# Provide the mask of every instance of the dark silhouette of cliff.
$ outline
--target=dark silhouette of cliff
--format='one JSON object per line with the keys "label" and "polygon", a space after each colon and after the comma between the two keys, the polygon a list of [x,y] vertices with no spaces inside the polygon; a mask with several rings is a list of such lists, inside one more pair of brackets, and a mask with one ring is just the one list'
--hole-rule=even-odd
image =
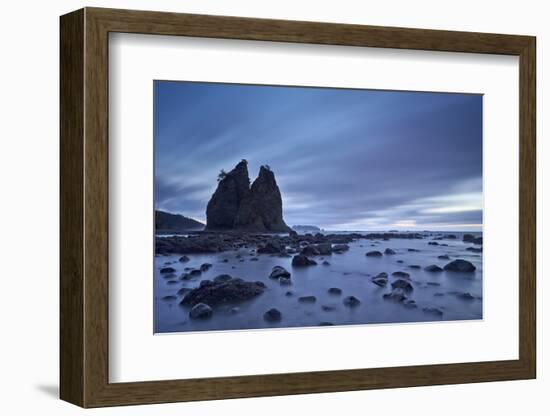
{"label": "dark silhouette of cliff", "polygon": [[283,220],[281,194],[276,182],[275,175],[268,166],[262,166],[256,179],[251,186],[247,167],[247,161],[242,159],[230,173],[222,171],[218,179],[218,186],[208,203],[206,212],[207,220],[206,230],[237,230],[251,232],[288,232],[290,229]]}

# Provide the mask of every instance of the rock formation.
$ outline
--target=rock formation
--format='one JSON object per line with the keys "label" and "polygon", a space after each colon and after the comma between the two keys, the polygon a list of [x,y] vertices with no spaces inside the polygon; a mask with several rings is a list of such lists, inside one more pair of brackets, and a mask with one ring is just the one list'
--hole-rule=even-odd
{"label": "rock formation", "polygon": [[282,211],[282,198],[273,173],[268,166],[261,166],[258,176],[251,186],[246,161],[242,159],[231,172],[220,174],[218,186],[216,190],[208,203],[206,212],[207,220],[206,230],[236,230],[252,232],[287,232],[291,230],[283,220]]}

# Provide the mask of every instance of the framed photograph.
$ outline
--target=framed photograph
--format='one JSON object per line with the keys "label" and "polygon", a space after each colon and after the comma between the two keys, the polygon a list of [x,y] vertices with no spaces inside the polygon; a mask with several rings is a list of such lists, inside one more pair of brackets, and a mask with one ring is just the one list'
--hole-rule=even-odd
{"label": "framed photograph", "polygon": [[536,377],[535,200],[535,37],[91,8],[82,9],[61,17],[61,399],[85,407],[93,407],[524,379]]}

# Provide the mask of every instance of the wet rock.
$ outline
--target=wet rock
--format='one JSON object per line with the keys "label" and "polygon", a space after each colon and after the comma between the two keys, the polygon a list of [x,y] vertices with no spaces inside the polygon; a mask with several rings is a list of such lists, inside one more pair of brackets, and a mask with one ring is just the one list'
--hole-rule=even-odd
{"label": "wet rock", "polygon": [[462,300],[467,300],[469,301],[474,300],[477,298],[468,292],[450,292],[453,294],[458,298]]}
{"label": "wet rock", "polygon": [[407,292],[413,291],[413,287],[409,281],[404,279],[398,279],[391,283],[392,288],[395,289],[401,289]]}
{"label": "wet rock", "polygon": [[468,261],[462,259],[458,259],[451,262],[444,266],[444,270],[448,271],[459,272],[470,273],[475,272],[476,268],[473,264]]}
{"label": "wet rock", "polygon": [[361,302],[359,299],[354,296],[348,296],[343,299],[343,304],[346,306],[350,307],[354,307],[358,306]]}
{"label": "wet rock", "polygon": [[478,238],[474,238],[474,240],[472,242],[477,245],[482,245],[483,243],[483,238],[481,237],[476,237]]}
{"label": "wet rock", "polygon": [[301,303],[315,303],[316,301],[316,297],[314,296],[302,296],[298,298],[298,301]]}
{"label": "wet rock", "polygon": [[198,269],[194,269],[190,271],[189,270],[189,275],[194,277],[199,276],[202,274],[202,271]]}
{"label": "wet rock", "polygon": [[332,252],[339,254],[349,250],[350,248],[351,247],[347,244],[334,244],[336,245],[332,246]]}
{"label": "wet rock", "polygon": [[208,263],[204,263],[202,264],[201,264],[200,268],[201,272],[205,272],[209,270],[212,266],[212,264]]}
{"label": "wet rock", "polygon": [[397,271],[392,273],[392,276],[405,279],[409,279],[410,278],[410,274],[406,272],[401,271]]}
{"label": "wet rock", "polygon": [[249,260],[251,261],[259,261],[259,258],[258,257],[254,257]]}
{"label": "wet rock", "polygon": [[245,281],[239,278],[232,278],[227,281],[225,277],[222,281],[203,281],[198,288],[193,289],[184,296],[181,303],[185,305],[195,305],[199,303],[205,303],[212,306],[216,306],[220,304],[234,302],[249,300],[263,293],[265,289],[265,284],[259,281],[255,282]]}
{"label": "wet rock", "polygon": [[401,264],[405,262],[402,260],[397,260],[396,263],[397,263]]}
{"label": "wet rock", "polygon": [[475,236],[471,234],[464,234],[463,236],[463,240],[464,242],[468,242],[472,243],[475,239]]}
{"label": "wet rock", "polygon": [[291,275],[291,273],[287,271],[284,267],[280,266],[274,266],[270,275],[269,278],[273,279],[277,279],[282,277],[289,278]]}
{"label": "wet rock", "polygon": [[170,280],[166,282],[167,284],[172,285],[176,284],[179,282],[176,280]]}
{"label": "wet rock", "polygon": [[442,285],[438,282],[434,282],[430,281],[425,283],[429,286],[438,286]]}
{"label": "wet rock", "polygon": [[326,261],[324,261],[321,263],[325,266],[330,266],[330,262],[329,262],[325,260]]}
{"label": "wet rock", "polygon": [[208,305],[204,303],[198,303],[190,310],[189,315],[189,317],[193,319],[206,319],[211,317],[213,313],[213,312],[212,308]]}
{"label": "wet rock", "polygon": [[265,321],[270,322],[278,322],[282,320],[282,314],[279,310],[275,308],[272,308],[265,312],[263,316]]}
{"label": "wet rock", "polygon": [[172,267],[164,267],[160,269],[160,273],[163,274],[174,273],[176,270]]}
{"label": "wet rock", "polygon": [[204,280],[199,283],[199,287],[203,287],[208,286],[212,284],[212,280],[207,279],[205,280]]}
{"label": "wet rock", "polygon": [[219,283],[230,281],[232,278],[233,277],[228,274],[220,274],[213,279],[214,282]]}
{"label": "wet rock", "polygon": [[440,244],[436,241],[431,241],[427,243],[430,245],[438,245]]}
{"label": "wet rock", "polygon": [[385,299],[394,301],[398,302],[402,302],[407,299],[407,297],[404,290],[399,288],[395,288],[397,289],[394,289],[389,293],[384,294],[383,297]]}
{"label": "wet rock", "polygon": [[328,293],[332,295],[341,295],[342,293],[342,289],[334,287],[332,287],[328,289]]}
{"label": "wet rock", "polygon": [[433,296],[437,297],[441,297],[445,296],[445,294],[441,292],[435,292]]}
{"label": "wet rock", "polygon": [[318,264],[316,262],[303,255],[297,255],[293,257],[292,262],[292,266],[295,267],[301,267],[314,265]]}
{"label": "wet rock", "polygon": [[177,295],[182,296],[180,295],[185,295],[187,293],[191,291],[191,289],[189,288],[182,288],[178,290]]}
{"label": "wet rock", "polygon": [[329,243],[320,243],[315,246],[318,252],[322,255],[331,255],[332,253],[332,245]]}
{"label": "wet rock", "polygon": [[409,309],[414,309],[418,307],[418,306],[414,300],[406,299],[408,300],[404,300],[403,303],[404,306]]}
{"label": "wet rock", "polygon": [[445,239],[455,239],[457,238],[456,235],[452,234],[446,234],[442,237]]}
{"label": "wet rock", "polygon": [[331,322],[325,321],[321,322],[320,321],[319,326],[331,326],[335,325]]}
{"label": "wet rock", "polygon": [[431,315],[437,316],[441,316],[443,315],[443,311],[440,309],[436,307],[425,307],[421,310],[424,312]]}
{"label": "wet rock", "polygon": [[300,254],[306,256],[315,256],[320,255],[320,253],[318,249],[314,246],[311,245],[307,246],[302,249]]}
{"label": "wet rock", "polygon": [[284,286],[287,285],[291,285],[292,283],[291,278],[289,277],[280,277],[279,281],[280,285]]}
{"label": "wet rock", "polygon": [[389,248],[387,248],[384,250],[384,254],[389,255],[395,255],[396,253],[393,249]]}
{"label": "wet rock", "polygon": [[179,258],[179,262],[186,262],[190,261],[190,258],[188,256],[184,255]]}
{"label": "wet rock", "polygon": [[284,251],[284,247],[278,242],[273,240],[268,242],[264,245],[258,247],[257,252],[259,254],[278,254]]}
{"label": "wet rock", "polygon": [[430,265],[424,268],[424,270],[428,272],[439,272],[443,271],[443,269],[437,265]]}
{"label": "wet rock", "polygon": [[482,252],[482,248],[473,247],[469,247],[467,248],[466,249],[466,250],[472,252],[476,253],[480,253]]}
{"label": "wet rock", "polygon": [[335,306],[331,305],[323,305],[322,304],[321,309],[326,312],[334,311],[336,308]]}
{"label": "wet rock", "polygon": [[419,269],[422,267],[419,265],[409,265],[409,268],[414,269]]}
{"label": "wet rock", "polygon": [[170,301],[178,299],[176,298],[178,297],[171,295],[166,295],[168,296],[164,296],[163,295],[162,300],[166,301]]}
{"label": "wet rock", "polygon": [[368,257],[381,257],[382,255],[383,254],[379,251],[375,250],[374,251],[370,251],[365,254]]}
{"label": "wet rock", "polygon": [[420,251],[419,249],[409,248],[406,250],[409,252],[420,252]]}
{"label": "wet rock", "polygon": [[440,255],[436,257],[439,259],[444,260],[450,260],[450,257],[447,255]]}
{"label": "wet rock", "polygon": [[371,281],[375,284],[381,287],[382,287],[386,286],[388,281],[388,277],[387,273],[381,272],[383,273],[380,273],[376,276],[371,278]]}
{"label": "wet rock", "polygon": [[293,292],[291,291],[287,291],[285,294],[285,296],[289,297],[293,296]]}

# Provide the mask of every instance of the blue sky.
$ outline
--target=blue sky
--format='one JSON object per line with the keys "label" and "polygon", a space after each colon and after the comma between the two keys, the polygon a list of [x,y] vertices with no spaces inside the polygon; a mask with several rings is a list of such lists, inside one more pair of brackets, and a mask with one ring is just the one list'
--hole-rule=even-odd
{"label": "blue sky", "polygon": [[328,229],[363,230],[480,230],[482,221],[482,95],[363,90],[155,81],[155,208],[185,215],[204,222],[206,205],[217,185],[216,176],[221,169],[229,171],[243,158],[248,160],[251,182],[257,175],[260,165],[268,163],[274,172],[282,194],[284,220],[290,225],[302,224],[315,225]]}

